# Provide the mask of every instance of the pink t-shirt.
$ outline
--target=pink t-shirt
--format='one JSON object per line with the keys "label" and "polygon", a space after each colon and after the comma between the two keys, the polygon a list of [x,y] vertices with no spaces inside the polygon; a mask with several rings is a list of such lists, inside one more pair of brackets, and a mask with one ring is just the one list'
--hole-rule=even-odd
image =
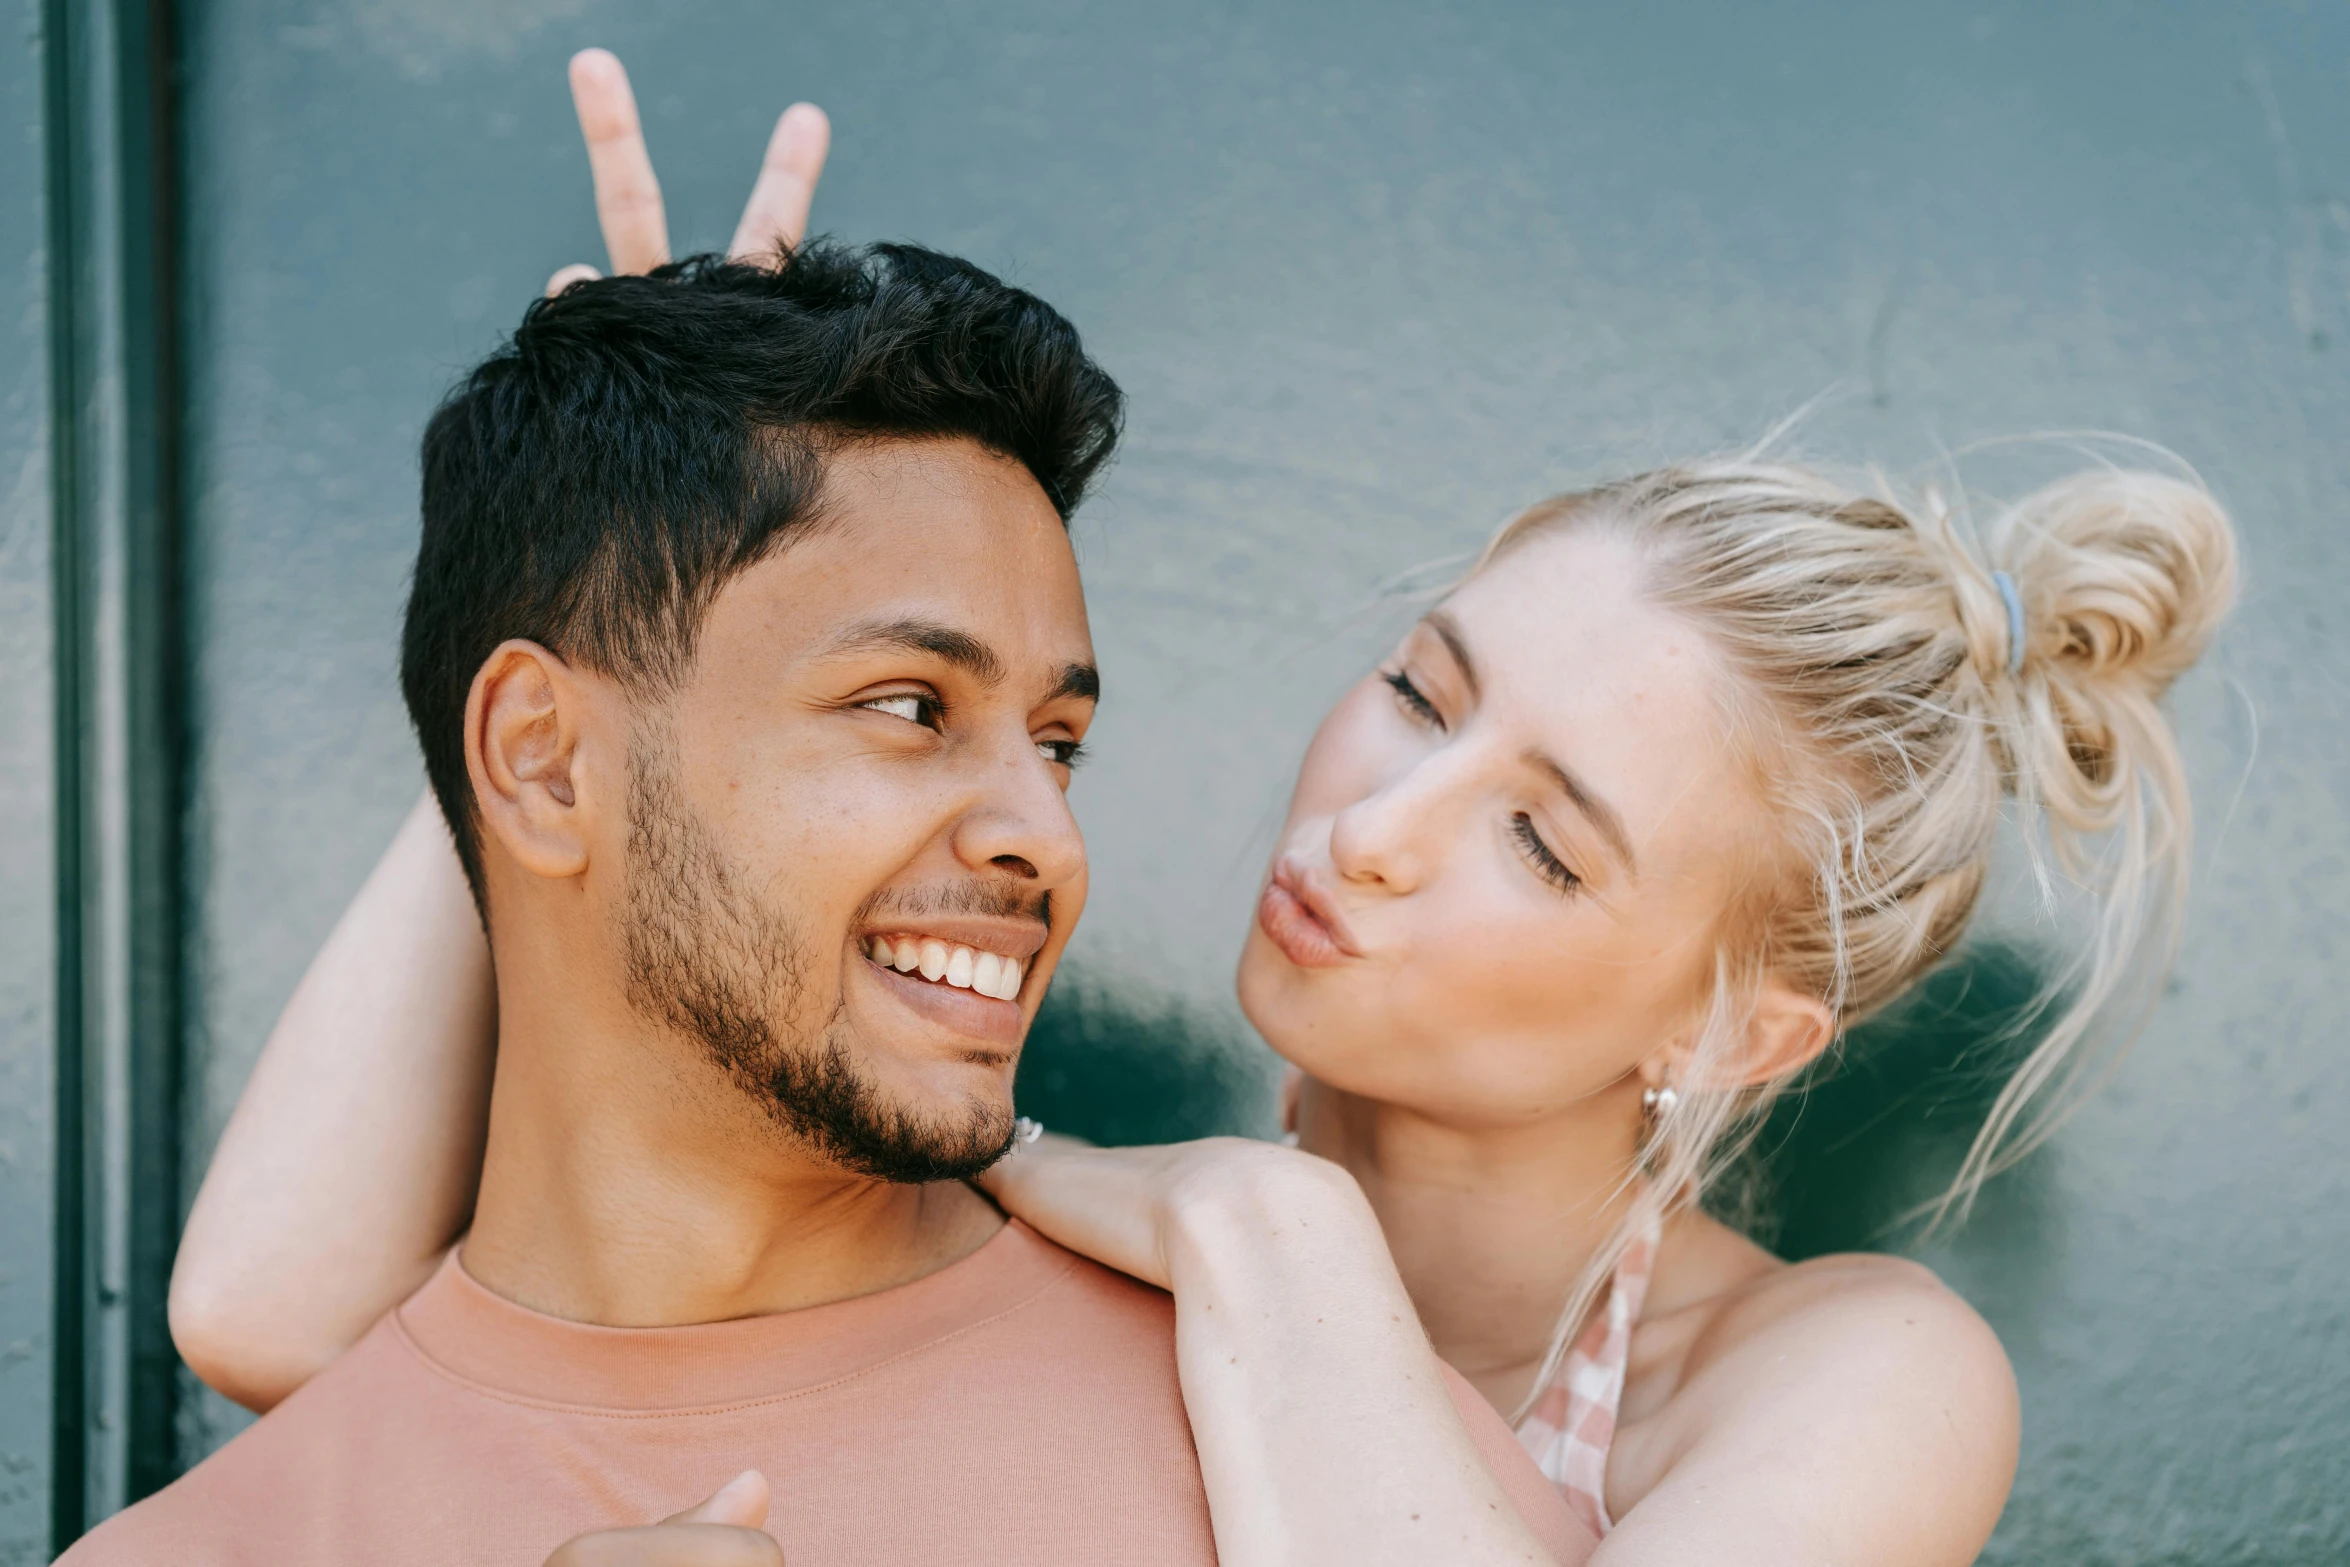
{"label": "pink t-shirt", "polygon": [[[562,1540],[592,1529],[647,1523],[694,1504],[744,1468],[762,1469],[774,1487],[769,1525],[792,1565],[1207,1563],[1214,1559],[1208,1512],[1178,1385],[1169,1297],[1067,1252],[1015,1221],[968,1258],[898,1289],[794,1312],[682,1328],[614,1329],[563,1321],[516,1306],[476,1284],[451,1257],[430,1282],[323,1373],[176,1484],[101,1526],[61,1559],[72,1567],[122,1563],[368,1567],[537,1567]],[[1481,1451],[1523,1516],[1561,1560],[1579,1561],[1591,1543],[1495,1412],[1455,1377],[1451,1391]]]}

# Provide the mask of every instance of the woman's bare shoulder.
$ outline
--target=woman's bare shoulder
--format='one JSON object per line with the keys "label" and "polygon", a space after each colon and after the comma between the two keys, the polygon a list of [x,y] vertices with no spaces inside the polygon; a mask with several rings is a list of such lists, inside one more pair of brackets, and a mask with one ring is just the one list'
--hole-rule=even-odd
{"label": "woman's bare shoulder", "polygon": [[[1820,1503],[1841,1506],[1882,1486],[1909,1493],[1903,1477],[1937,1474],[1935,1508],[1953,1538],[1979,1540],[1996,1518],[2012,1478],[2021,1418],[2013,1372],[1994,1332],[1974,1308],[1925,1266],[1889,1255],[1839,1254],[1789,1264],[1707,1219],[1684,1239],[1683,1262],[1672,1276],[1661,1261],[1650,1306],[1635,1337],[1625,1400],[1626,1423],[1609,1474],[1610,1501],[1647,1496],[1672,1476],[1756,1484],[1794,1498],[1821,1487]],[[1791,1449],[1790,1431],[1806,1433]]]}
{"label": "woman's bare shoulder", "polygon": [[1928,1268],[1908,1259],[1879,1254],[1841,1253],[1788,1263],[1711,1218],[1700,1215],[1681,1221],[1661,1260],[1642,1325],[1657,1342],[1647,1360],[1667,1356],[1677,1363],[1673,1382],[1685,1384],[1719,1363],[1759,1348],[1775,1362],[1811,1365],[1815,1357],[1845,1365],[1907,1360],[1930,1362],[1940,1375],[2010,1378],[2007,1359],[1994,1333],[1969,1303]]}

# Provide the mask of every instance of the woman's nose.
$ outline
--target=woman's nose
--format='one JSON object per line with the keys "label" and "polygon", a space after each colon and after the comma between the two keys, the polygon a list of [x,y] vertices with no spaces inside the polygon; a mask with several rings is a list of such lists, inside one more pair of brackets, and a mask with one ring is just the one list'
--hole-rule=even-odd
{"label": "woman's nose", "polygon": [[1378,883],[1390,892],[1406,893],[1423,885],[1434,865],[1442,835],[1449,794],[1441,769],[1430,757],[1384,782],[1379,788],[1340,810],[1333,821],[1330,848],[1334,870],[1347,881]]}

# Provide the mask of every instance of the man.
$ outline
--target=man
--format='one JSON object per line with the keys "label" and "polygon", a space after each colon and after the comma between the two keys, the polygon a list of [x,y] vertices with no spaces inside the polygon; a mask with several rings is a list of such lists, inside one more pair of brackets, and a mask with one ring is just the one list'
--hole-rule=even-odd
{"label": "man", "polygon": [[[429,1284],[327,1370],[181,1482],[93,1533],[69,1562],[537,1563],[568,1536],[656,1519],[754,1465],[779,1491],[773,1528],[792,1562],[1208,1562],[1214,1547],[1178,1388],[1166,1297],[1045,1243],[962,1184],[1012,1142],[1010,1089],[1021,1040],[1085,899],[1085,851],[1063,796],[1098,690],[1067,518],[1114,446],[1122,402],[1058,313],[963,262],[911,247],[808,248],[775,269],[710,262],[576,285],[544,302],[436,413],[424,441],[423,537],[403,645],[403,689],[496,961],[499,1042],[484,1174],[470,1235]],[[1558,1507],[1493,1412],[1456,1390],[1465,1418],[1522,1512]],[[734,1487],[703,1518],[757,1522]]]}

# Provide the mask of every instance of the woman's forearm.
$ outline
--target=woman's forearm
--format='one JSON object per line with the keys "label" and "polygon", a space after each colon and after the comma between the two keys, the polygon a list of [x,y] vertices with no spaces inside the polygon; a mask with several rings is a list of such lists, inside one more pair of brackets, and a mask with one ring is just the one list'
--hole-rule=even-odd
{"label": "woman's forearm", "polygon": [[187,1224],[175,1267],[170,1304],[174,1337],[191,1368],[222,1393],[257,1410],[274,1404],[357,1339],[380,1314],[416,1288],[468,1219],[478,1179],[493,1055],[495,1005],[488,951],[445,825],[429,796],[408,815],[384,856],[311,964],[271,1034],[219,1143]]}
{"label": "woman's forearm", "polygon": [[1294,1567],[1298,1564],[1547,1564],[1553,1559],[1519,1517],[1465,1428],[1367,1202],[1343,1175],[1318,1176],[1300,1162],[1243,1173],[1178,1201],[1163,1246],[1177,1304],[1179,1369],[1211,1506],[1220,1560],[1228,1567]]}

